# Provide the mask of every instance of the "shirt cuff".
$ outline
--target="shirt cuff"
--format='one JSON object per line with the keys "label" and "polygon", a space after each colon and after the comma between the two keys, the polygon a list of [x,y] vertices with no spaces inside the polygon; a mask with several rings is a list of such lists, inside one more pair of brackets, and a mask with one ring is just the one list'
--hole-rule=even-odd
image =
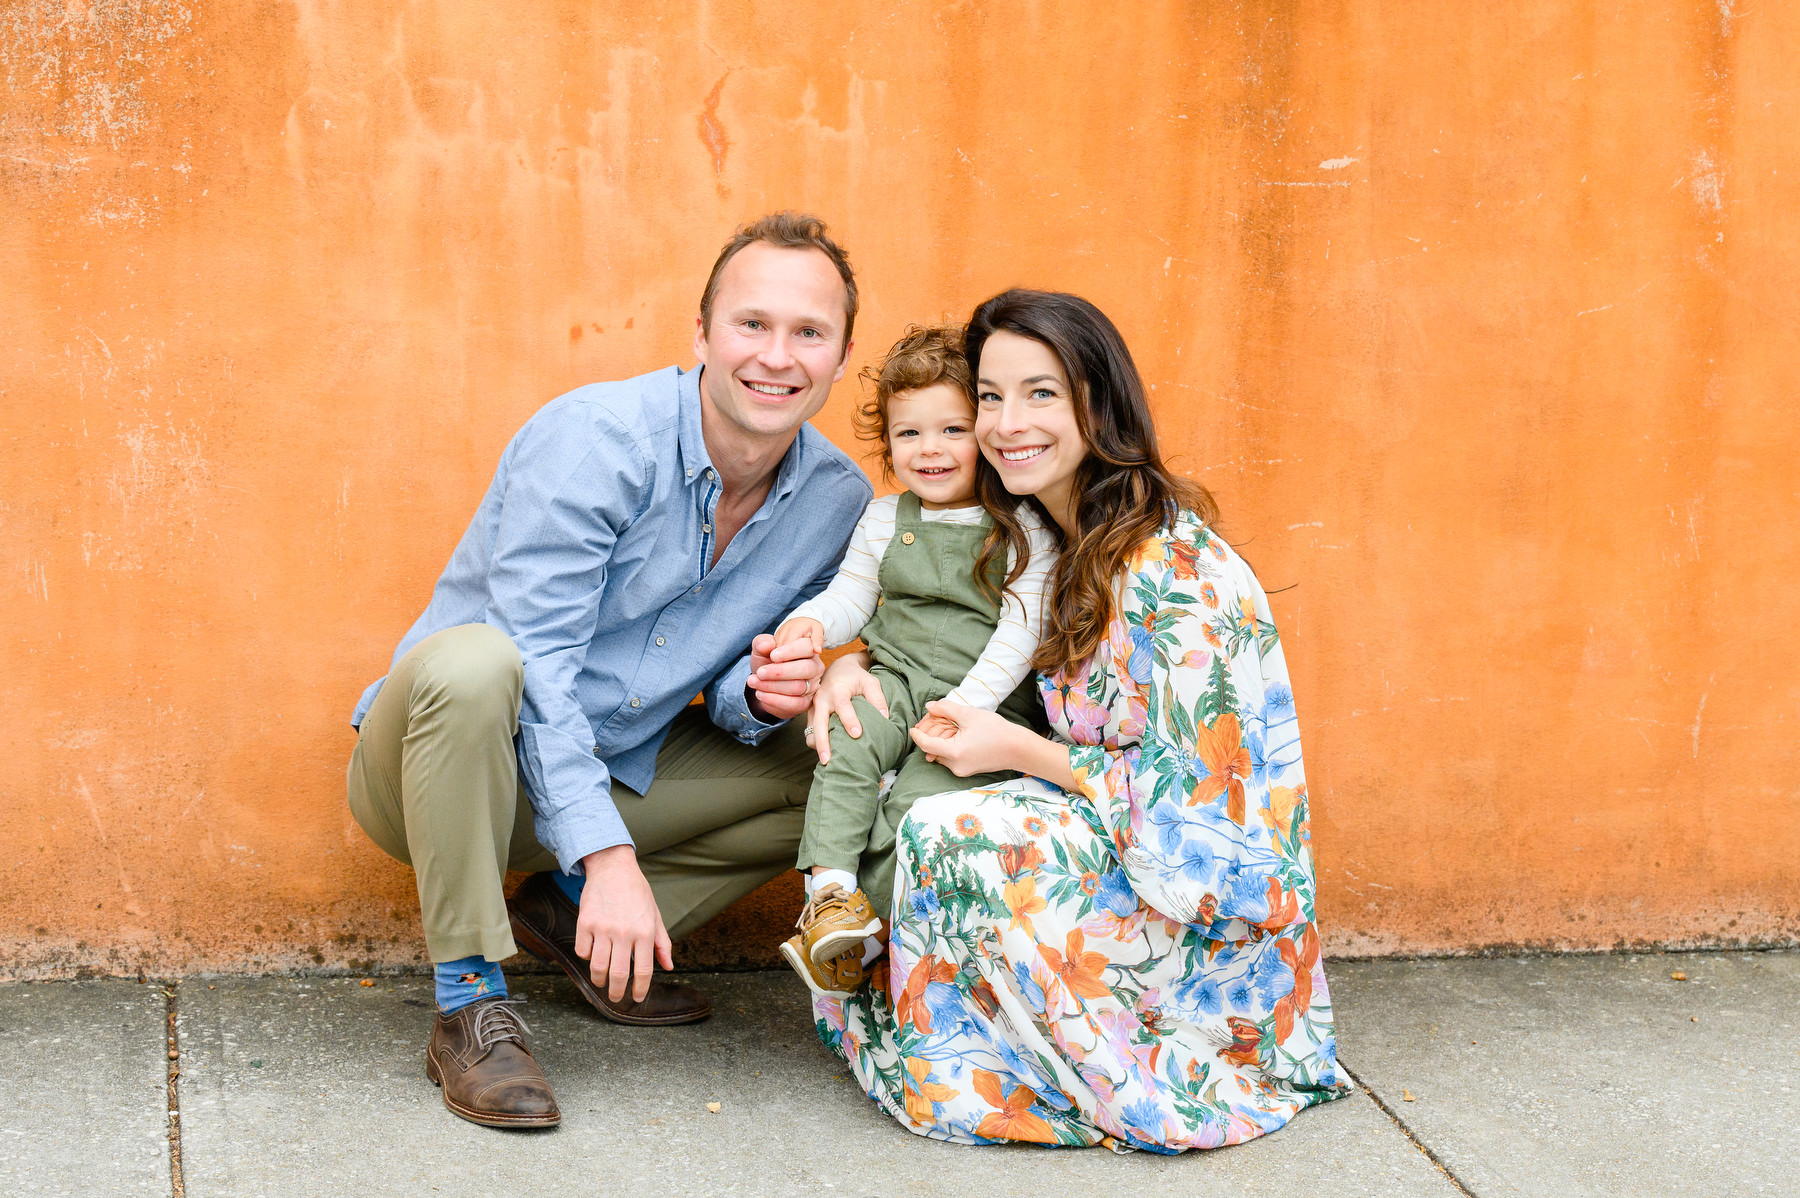
{"label": "shirt cuff", "polygon": [[539,816],[534,819],[534,829],[539,841],[555,855],[560,869],[567,874],[579,876],[585,873],[580,863],[584,857],[592,853],[621,844],[632,845],[633,841],[621,818],[609,805],[606,811],[589,813],[564,810],[553,820]]}
{"label": "shirt cuff", "polygon": [[746,657],[717,683],[712,711],[713,723],[748,745],[758,745],[772,733],[785,724],[786,720],[767,722],[758,717],[749,706],[747,693],[747,681],[751,671],[750,658]]}

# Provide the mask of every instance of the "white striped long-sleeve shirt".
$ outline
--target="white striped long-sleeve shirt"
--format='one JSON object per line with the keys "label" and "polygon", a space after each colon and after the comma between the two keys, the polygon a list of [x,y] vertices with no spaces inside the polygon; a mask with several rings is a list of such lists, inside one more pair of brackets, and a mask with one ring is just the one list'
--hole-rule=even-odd
{"label": "white striped long-sleeve shirt", "polygon": [[[1027,676],[1041,637],[1043,593],[1056,552],[1054,539],[1029,507],[1020,508],[1031,551],[1025,569],[1006,594],[994,633],[966,677],[945,698],[992,712]],[[879,565],[894,535],[899,495],[888,495],[871,500],[853,532],[838,572],[825,591],[795,609],[787,618],[811,617],[823,625],[827,648],[854,641],[875,612],[879,595]],[[977,526],[985,519],[982,507],[973,507],[921,511],[923,521]],[[1013,557],[1009,550],[1007,572],[1011,572]]]}

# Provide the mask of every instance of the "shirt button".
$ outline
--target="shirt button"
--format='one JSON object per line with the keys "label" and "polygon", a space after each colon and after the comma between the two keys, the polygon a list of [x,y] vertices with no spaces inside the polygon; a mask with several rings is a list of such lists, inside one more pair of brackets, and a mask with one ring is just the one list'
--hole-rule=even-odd
{"label": "shirt button", "polygon": [[705,471],[706,478],[710,480],[715,478],[715,472],[710,468]]}
{"label": "shirt button", "polygon": [[630,699],[630,706],[635,709],[641,707],[641,700],[637,698]]}
{"label": "shirt button", "polygon": [[901,535],[901,542],[906,545],[910,545],[914,543],[916,537],[910,532],[906,532]]}
{"label": "shirt button", "polygon": [[709,522],[708,524],[703,524],[702,529],[703,533],[710,534],[713,530],[712,526]]}
{"label": "shirt button", "polygon": [[702,586],[697,585],[697,586],[693,588],[693,593],[697,594],[701,592]]}
{"label": "shirt button", "polygon": [[666,638],[662,636],[658,636],[655,640],[655,644],[660,647],[666,645]]}
{"label": "shirt button", "polygon": [[693,478],[695,471],[691,467],[686,470],[686,477]]}

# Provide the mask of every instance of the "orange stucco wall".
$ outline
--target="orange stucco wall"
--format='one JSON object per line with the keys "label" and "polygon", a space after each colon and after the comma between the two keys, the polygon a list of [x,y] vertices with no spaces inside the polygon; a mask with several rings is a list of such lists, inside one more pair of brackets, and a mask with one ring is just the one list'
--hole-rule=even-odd
{"label": "orange stucco wall", "polygon": [[[851,250],[865,285],[858,366],[910,321],[955,312],[1014,282],[1079,291],[1113,314],[1140,356],[1170,452],[1222,498],[1228,525],[1276,596],[1307,740],[1325,935],[1335,953],[1791,941],[1800,933],[1796,442],[1800,8],[1719,0],[1477,5],[1365,0],[1326,4],[870,3],[398,4],[17,0],[0,11],[0,877],[0,972],[387,965],[420,959],[410,875],[366,843],[342,804],[348,710],[421,606],[511,433],[538,405],[575,384],[687,361],[691,318],[711,255],[736,221],[781,206],[820,211]],[[847,384],[819,423],[849,445]],[[733,935],[766,935],[740,911]]]}

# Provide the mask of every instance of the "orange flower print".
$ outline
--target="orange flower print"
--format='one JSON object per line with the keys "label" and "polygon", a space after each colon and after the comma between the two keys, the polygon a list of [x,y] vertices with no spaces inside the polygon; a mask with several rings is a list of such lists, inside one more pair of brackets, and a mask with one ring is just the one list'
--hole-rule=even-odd
{"label": "orange flower print", "polygon": [[1319,964],[1320,945],[1315,926],[1309,923],[1305,927],[1297,947],[1292,939],[1282,939],[1277,946],[1283,960],[1293,973],[1294,988],[1276,1002],[1273,1012],[1277,1042],[1285,1041],[1292,1030],[1296,1018],[1302,1016],[1311,1008],[1312,1000],[1313,972]]}
{"label": "orange flower print", "polygon": [[1101,976],[1109,963],[1103,954],[1084,951],[1085,939],[1082,931],[1077,927],[1068,932],[1064,954],[1043,944],[1038,946],[1039,954],[1071,993],[1091,998],[1109,997],[1112,993]]}
{"label": "orange flower print", "polygon": [[1227,795],[1227,816],[1241,826],[1245,821],[1244,781],[1251,776],[1252,764],[1248,749],[1242,743],[1240,724],[1235,714],[1225,713],[1209,728],[1201,725],[1196,731],[1196,753],[1209,775],[1197,783],[1186,803],[1191,806],[1212,801],[1222,794]]}
{"label": "orange flower print", "polygon": [[1226,560],[1226,556],[1223,544],[1214,538],[1208,537],[1206,544],[1208,548],[1216,559],[1220,561]]}
{"label": "orange flower print", "polygon": [[1213,627],[1209,624],[1203,625],[1201,629],[1203,638],[1213,649],[1218,649],[1222,647],[1222,641]]}
{"label": "orange flower print", "polygon": [[1288,832],[1294,811],[1305,797],[1305,785],[1298,788],[1271,786],[1268,807],[1259,811],[1260,818],[1270,827],[1272,837],[1278,845],[1286,848],[1292,854],[1294,846],[1288,843]]}
{"label": "orange flower print", "polygon": [[1003,897],[1012,918],[1009,927],[1015,929],[1022,928],[1027,936],[1035,936],[1035,929],[1030,916],[1043,912],[1048,906],[1047,901],[1036,893],[1036,884],[1034,876],[1026,876],[1018,880],[1005,883],[1003,887]]}
{"label": "orange flower print", "polygon": [[1221,1038],[1218,1056],[1231,1063],[1243,1067],[1256,1067],[1260,1061],[1263,1033],[1259,1025],[1249,1020],[1236,1016],[1228,1016],[1227,1021],[1230,1036]]}
{"label": "orange flower print", "polygon": [[1203,602],[1210,608],[1216,609],[1219,605],[1217,590],[1212,583],[1208,581],[1200,589],[1200,596]]}
{"label": "orange flower print", "polygon": [[1023,821],[1023,828],[1030,836],[1041,837],[1047,830],[1047,825],[1041,817],[1034,815],[1026,817]]}
{"label": "orange flower print", "polygon": [[1240,600],[1240,610],[1236,618],[1238,626],[1245,632],[1254,632],[1256,625],[1256,616],[1252,600],[1246,597]]}
{"label": "orange flower print", "polygon": [[935,1119],[934,1102],[944,1102],[958,1095],[960,1091],[939,1083],[928,1081],[931,1070],[931,1062],[915,1057],[906,1057],[904,1061],[908,1083],[904,1090],[904,1102],[906,1114],[918,1123],[929,1123]]}
{"label": "orange flower print", "polygon": [[954,822],[955,829],[961,836],[970,837],[979,835],[982,830],[982,824],[978,817],[967,813],[957,815]]}
{"label": "orange flower print", "polygon": [[1008,879],[1016,880],[1023,875],[1033,872],[1046,861],[1040,849],[1032,841],[1019,844],[1011,844],[1000,846],[999,858],[1002,871]]}
{"label": "orange flower print", "polygon": [[1031,1107],[1038,1101],[1038,1095],[1030,1087],[1017,1085],[1008,1096],[1002,1097],[1000,1079],[995,1073],[976,1068],[973,1072],[974,1089],[984,1102],[998,1110],[983,1117],[976,1129],[977,1134],[988,1138],[1055,1144],[1055,1133],[1045,1120],[1031,1113]]}
{"label": "orange flower print", "polygon": [[1083,873],[1079,881],[1080,887],[1085,894],[1092,896],[1097,892],[1098,882],[1098,874],[1090,870]]}
{"label": "orange flower print", "polygon": [[954,981],[958,970],[952,963],[938,960],[935,954],[927,954],[914,967],[908,975],[903,989],[895,1004],[896,1014],[901,1025],[910,1023],[920,1032],[927,1034],[932,1032],[930,1011],[925,1002],[926,988],[932,982],[949,983]]}
{"label": "orange flower print", "polygon": [[1140,571],[1145,565],[1165,560],[1169,546],[1161,537],[1151,537],[1140,544],[1134,552],[1130,560],[1129,569],[1135,572]]}
{"label": "orange flower print", "polygon": [[1190,580],[1199,577],[1198,545],[1176,541],[1170,543],[1168,548],[1175,578],[1179,580]]}
{"label": "orange flower print", "polygon": [[1066,993],[1060,978],[1041,956],[1029,966],[1030,979],[1044,992],[1044,1015],[1046,1019],[1054,1021],[1063,1015],[1076,1012],[1079,1008],[1074,999]]}
{"label": "orange flower print", "polygon": [[1284,890],[1279,879],[1271,875],[1267,881],[1269,915],[1255,926],[1271,931],[1278,931],[1300,921],[1300,913],[1297,892],[1289,890]]}

